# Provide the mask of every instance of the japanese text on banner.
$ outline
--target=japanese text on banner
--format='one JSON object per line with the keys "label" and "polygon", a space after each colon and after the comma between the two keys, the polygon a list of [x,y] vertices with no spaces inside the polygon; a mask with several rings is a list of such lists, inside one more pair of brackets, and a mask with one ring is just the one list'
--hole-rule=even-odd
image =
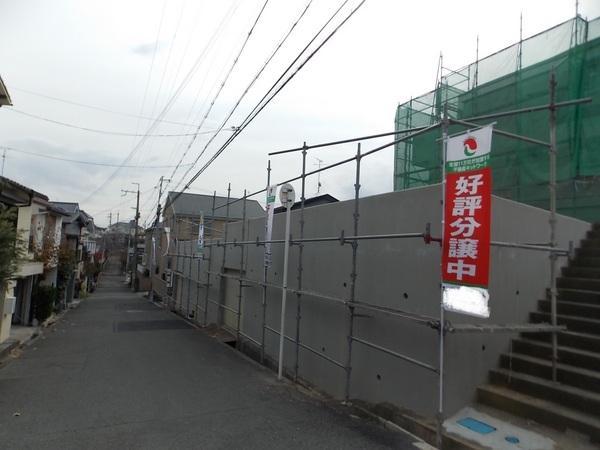
{"label": "japanese text on banner", "polygon": [[491,144],[492,127],[488,126],[481,129],[450,138],[447,145],[446,181],[444,211],[445,218],[442,263],[442,279],[444,283],[473,286],[487,288],[489,276],[490,223],[491,207],[491,170],[489,166],[489,156]]}

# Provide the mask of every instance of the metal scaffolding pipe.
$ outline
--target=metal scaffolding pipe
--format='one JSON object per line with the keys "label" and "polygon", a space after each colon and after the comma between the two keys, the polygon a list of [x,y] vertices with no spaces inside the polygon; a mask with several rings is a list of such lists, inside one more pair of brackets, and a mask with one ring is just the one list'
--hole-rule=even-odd
{"label": "metal scaffolding pipe", "polygon": [[407,356],[386,348],[362,339],[356,337],[352,337],[352,340],[360,343],[364,345],[377,350],[395,357],[413,364],[431,371],[438,374],[438,369],[431,365]]}
{"label": "metal scaffolding pipe", "polygon": [[[465,118],[464,121],[474,121],[495,119],[518,114],[535,112],[545,110],[549,110],[553,103],[549,104],[541,105],[531,107],[527,107],[496,113]],[[584,97],[586,98],[576,99],[554,103],[552,107],[557,108],[579,105],[592,102],[592,97]]]}
{"label": "metal scaffolding pipe", "polygon": [[319,148],[331,146],[362,141],[372,139],[378,138],[419,131],[425,128],[424,126],[407,129],[399,130],[391,132],[382,133],[335,141],[333,141],[317,144],[307,146],[306,143],[301,147],[271,152],[268,154],[269,156],[301,151],[303,150]]}

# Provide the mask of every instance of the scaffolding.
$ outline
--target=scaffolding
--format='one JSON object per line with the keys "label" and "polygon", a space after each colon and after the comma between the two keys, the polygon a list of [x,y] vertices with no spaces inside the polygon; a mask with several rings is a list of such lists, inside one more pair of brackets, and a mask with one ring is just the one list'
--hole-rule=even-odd
{"label": "scaffolding", "polygon": [[[412,99],[398,106],[395,118],[395,131],[431,125],[440,121],[446,104],[449,118],[456,121],[480,122],[474,119],[500,111],[517,110],[550,103],[547,82],[550,72],[554,71],[556,79],[556,104],[571,99],[590,97],[594,102],[558,110],[556,120],[557,169],[556,178],[557,212],[588,221],[600,221],[600,129],[597,125],[600,120],[600,17],[590,21],[576,17],[457,70],[446,69],[440,63],[437,86],[433,91]],[[496,127],[510,134],[496,136],[491,161],[494,194],[545,209],[550,209],[550,198],[546,185],[550,174],[545,153],[537,151],[538,141],[544,141],[550,133],[546,109],[540,109],[527,114],[495,116]],[[440,183],[442,175],[442,165],[438,142],[442,136],[439,128],[395,144],[394,179],[394,191]],[[450,134],[464,129],[455,121],[449,128]],[[510,135],[527,135],[530,140],[515,140]]]}
{"label": "scaffolding", "polygon": [[[228,185],[228,202],[217,207],[213,198],[211,217],[215,216],[215,209],[224,208],[227,223],[230,216],[230,204],[244,202],[240,239],[230,239],[228,225],[221,236],[206,241],[202,252],[197,251],[194,240],[178,241],[173,231],[167,257],[176,259],[171,266],[177,279],[171,293],[160,280],[151,287],[160,294],[167,305],[201,326],[208,326],[212,320],[234,336],[237,348],[243,350],[246,344],[253,346],[261,362],[268,364],[265,346],[267,333],[280,336],[278,325],[267,320],[267,304],[281,301],[281,296],[269,295],[270,290],[286,291],[296,296],[295,329],[282,337],[294,346],[294,362],[292,371],[286,374],[294,380],[298,380],[300,351],[307,351],[340,369],[344,387],[344,399],[347,403],[352,397],[353,348],[355,344],[406,362],[437,376],[439,390],[437,424],[437,446],[442,449],[442,425],[444,418],[444,352],[446,335],[458,333],[491,333],[544,332],[553,334],[553,377],[556,381],[557,346],[556,333],[566,328],[557,323],[556,300],[557,257],[570,257],[572,248],[558,248],[555,236],[557,202],[556,175],[561,153],[557,151],[557,117],[567,111],[589,106],[591,98],[558,100],[554,71],[545,85],[547,103],[513,110],[504,110],[463,120],[452,117],[449,100],[443,109],[448,113],[428,124],[419,124],[386,135],[395,136],[392,142],[364,151],[360,144],[383,135],[375,135],[299,147],[271,153],[270,156],[299,152],[302,158],[300,175],[273,184],[270,161],[267,169],[266,186],[300,181],[299,235],[265,241],[263,235],[249,236],[250,224],[245,205],[249,198],[264,194],[267,188],[249,193],[238,199],[231,199],[231,184]],[[495,128],[494,152],[506,138],[520,146],[537,146],[533,152],[545,161],[547,178],[541,180],[550,202],[549,242],[531,243],[491,241],[492,246],[515,248],[549,254],[551,323],[534,324],[528,323],[452,323],[446,318],[440,301],[439,315],[432,316],[376,304],[356,297],[356,284],[359,277],[357,254],[359,244],[374,240],[420,240],[423,245],[440,245],[441,237],[432,236],[429,224],[423,224],[423,228],[412,232],[391,234],[359,234],[361,174],[361,160],[383,150],[408,143],[413,144],[422,138],[429,139],[439,164],[444,160],[442,142],[436,142],[436,136],[455,130],[478,127],[478,123],[510,119],[528,123],[524,117],[535,117],[542,113],[547,123],[545,136],[513,133],[499,126]],[[355,164],[352,231],[339,230],[339,235],[308,237],[304,235],[306,178],[342,165]],[[365,313],[380,315],[414,323],[438,335],[438,363],[421,359],[358,336],[354,326],[356,318]],[[303,284],[304,246],[336,242],[349,249],[349,290],[347,296],[335,296],[313,290]],[[301,333],[302,308],[306,301],[337,305],[346,316],[344,357],[336,359],[307,344]],[[286,240],[299,249],[295,288],[283,286],[271,280],[273,268],[266,266],[252,277],[247,273],[245,252],[250,246],[285,245]],[[310,171],[305,170],[308,150],[333,146],[349,142],[358,142],[356,155]],[[260,326],[260,336],[250,336],[244,329],[241,319],[244,307],[245,291],[249,286],[262,290]],[[228,250],[240,248],[239,266],[235,274],[225,266]],[[236,302],[225,299],[226,281],[237,283]],[[177,287],[187,283],[187,299],[182,299]],[[221,267],[215,267],[215,252],[221,252]],[[209,315],[210,304],[219,312],[215,318]]]}

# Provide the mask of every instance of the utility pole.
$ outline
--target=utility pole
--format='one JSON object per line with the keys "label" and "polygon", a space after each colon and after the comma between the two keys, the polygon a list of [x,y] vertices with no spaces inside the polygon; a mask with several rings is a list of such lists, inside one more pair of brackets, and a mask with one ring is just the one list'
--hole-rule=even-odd
{"label": "utility pole", "polygon": [[2,163],[1,176],[4,176],[4,172],[6,156],[6,149],[3,150]]}
{"label": "utility pole", "polygon": [[120,222],[119,221],[119,216],[120,212],[117,212],[117,219],[116,223]]}
{"label": "utility pole", "polygon": [[160,221],[161,207],[160,201],[162,196],[163,181],[164,182],[168,182],[172,181],[170,179],[166,179],[162,176],[160,177],[159,188],[159,194],[158,198],[157,211],[155,223],[154,225],[157,226]]}
{"label": "utility pole", "polygon": [[110,212],[107,217],[109,220],[109,228],[111,227],[112,223],[112,212]]}
{"label": "utility pole", "polygon": [[138,248],[138,230],[140,214],[139,211],[140,183],[134,183],[137,187],[137,191],[123,190],[122,191],[125,196],[128,193],[136,193],[136,208],[134,228],[133,239],[133,260],[131,280],[132,286],[132,291],[137,292],[136,280],[137,278],[137,270]]}

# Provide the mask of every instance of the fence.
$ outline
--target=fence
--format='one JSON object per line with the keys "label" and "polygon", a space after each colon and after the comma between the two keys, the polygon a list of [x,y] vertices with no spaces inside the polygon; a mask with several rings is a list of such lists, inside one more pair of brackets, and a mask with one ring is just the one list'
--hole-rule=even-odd
{"label": "fence", "polygon": [[[292,308],[293,316],[285,318],[293,332],[284,336],[286,342],[284,359],[293,354],[292,363],[287,365],[286,375],[299,381],[302,360],[308,365],[315,364],[300,353],[306,353],[329,364],[331,369],[313,368],[319,374],[317,386],[326,391],[340,393],[339,380],[343,386],[341,397],[348,401],[353,398],[352,379],[368,369],[365,362],[379,354],[400,360],[407,380],[421,377],[415,370],[426,371],[428,380],[437,382],[437,444],[441,449],[446,379],[445,367],[456,365],[445,360],[448,333],[463,343],[472,340],[472,333],[553,332],[553,366],[556,371],[556,332],[565,329],[556,322],[556,284],[557,258],[569,256],[566,235],[582,235],[585,223],[573,227],[569,219],[556,217],[556,203],[551,203],[550,214],[537,216],[535,224],[548,223],[549,242],[526,242],[492,241],[493,248],[517,251],[530,270],[538,270],[540,258],[527,260],[526,253],[550,255],[548,279],[550,286],[552,322],[548,324],[515,323],[463,322],[458,315],[446,316],[440,301],[431,301],[439,292],[439,257],[441,207],[432,207],[439,204],[439,187],[425,188],[422,194],[426,199],[423,204],[404,205],[406,211],[421,206],[432,219],[418,227],[415,221],[405,220],[414,229],[387,233],[361,209],[373,210],[377,199],[361,199],[361,161],[371,155],[439,128],[447,131],[449,126],[466,128],[500,117],[546,110],[551,131],[548,142],[495,129],[496,134],[539,145],[549,151],[549,197],[555,199],[556,140],[555,134],[556,109],[585,103],[588,99],[556,103],[553,94],[554,84],[550,83],[550,104],[462,120],[450,119],[447,115],[440,121],[430,125],[396,132],[393,142],[362,152],[361,143],[377,135],[296,148],[270,154],[301,152],[301,174],[277,184],[300,182],[300,208],[294,213],[298,220],[289,242],[297,259],[290,271],[296,273],[295,287],[288,287],[287,292],[296,298]],[[225,216],[229,219],[229,206],[236,202],[244,202],[242,221],[225,226],[222,236],[206,242],[201,253],[195,251],[195,241],[169,242],[168,254],[175,262],[172,269],[176,276],[171,293],[159,286],[171,307],[204,326],[214,322],[231,332],[238,348],[255,355],[261,362],[273,366],[276,359],[275,343],[280,334],[277,310],[281,297],[281,255],[284,242],[281,215],[276,219],[276,228],[281,238],[264,241],[264,219],[248,220],[245,205],[247,199],[264,193],[266,189],[244,194],[240,199],[232,200],[229,185]],[[372,292],[357,291],[359,256],[368,255],[371,245],[389,262],[405,257],[406,279],[425,277],[420,295],[431,305],[438,304],[437,308],[411,310],[371,300],[389,289],[399,291],[393,272],[376,273],[372,267],[361,266],[371,283]],[[324,217],[325,206],[318,213],[304,207],[307,177],[345,164],[354,164],[354,199],[341,205],[325,207],[335,210],[331,216]],[[354,156],[312,171],[305,170],[308,150],[355,141],[359,143]],[[401,352],[394,348],[394,340],[376,328],[386,328],[392,321],[408,335],[419,337],[413,343],[413,352]],[[319,279],[344,280],[349,272],[349,282],[330,290],[311,287],[306,283],[309,279],[317,286]],[[319,348],[311,340],[315,333],[324,333],[333,349]],[[272,267],[262,265],[266,242],[275,247]],[[341,221],[339,215],[351,213],[351,225],[331,232]],[[523,218],[532,213],[523,206],[510,205]],[[573,229],[561,234],[556,231],[557,220]],[[329,324],[330,330],[311,327],[311,322]],[[356,321],[376,317],[379,326]],[[361,234],[365,222],[377,232]],[[266,186],[272,184],[270,163],[267,169]],[[335,331],[343,327],[345,338],[340,342]],[[380,340],[364,338],[365,334],[378,335]],[[384,207],[388,209],[391,197],[386,198]],[[214,201],[210,217],[216,217]],[[319,266],[319,260],[331,262],[324,266]],[[357,354],[363,363],[356,365]],[[418,274],[419,270],[430,272],[425,275]],[[504,208],[509,203],[497,203]],[[431,393],[414,393],[426,396]],[[398,250],[405,249],[404,256]]]}

